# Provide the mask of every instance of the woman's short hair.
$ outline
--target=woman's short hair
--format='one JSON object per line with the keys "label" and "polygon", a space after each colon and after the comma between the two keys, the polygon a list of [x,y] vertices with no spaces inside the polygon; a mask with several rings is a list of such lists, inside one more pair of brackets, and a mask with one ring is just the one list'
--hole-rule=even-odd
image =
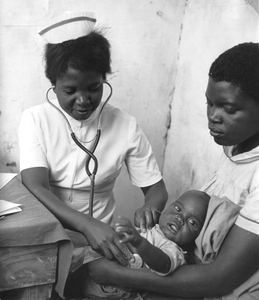
{"label": "woman's short hair", "polygon": [[259,44],[250,42],[237,45],[231,48],[220,55],[212,64],[209,71],[209,75],[213,80],[217,82],[222,81],[226,81],[231,83],[239,87],[243,93],[250,97],[259,103]]}
{"label": "woman's short hair", "polygon": [[95,71],[102,74],[102,75],[105,80],[107,74],[111,73],[111,62],[110,43],[99,30],[95,30],[87,35],[76,39],[57,44],[47,44],[45,48],[45,71],[46,77],[50,80],[51,84],[55,85],[57,79],[65,73],[70,68],[80,71]]}

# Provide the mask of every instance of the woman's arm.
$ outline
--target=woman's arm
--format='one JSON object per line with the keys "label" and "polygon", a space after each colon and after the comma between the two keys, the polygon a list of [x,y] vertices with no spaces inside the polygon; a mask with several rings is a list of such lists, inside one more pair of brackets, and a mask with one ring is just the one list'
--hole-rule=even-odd
{"label": "woman's arm", "polygon": [[115,231],[110,226],[95,219],[86,214],[77,211],[69,207],[65,204],[53,194],[49,191],[49,180],[48,169],[44,167],[35,167],[37,168],[24,169],[21,173],[23,183],[34,196],[45,206],[51,211],[62,224],[66,228],[82,233],[91,246],[96,252],[100,253],[109,259],[113,259],[115,257],[121,264],[126,265],[128,264],[123,255],[130,255],[126,248],[127,247],[119,242],[119,238]]}
{"label": "woman's arm", "polygon": [[161,212],[165,207],[168,197],[168,193],[167,193],[163,179],[160,180],[160,181],[153,185],[146,187],[141,188],[145,196],[145,204],[135,212],[134,221],[135,226],[140,227],[141,230],[145,232],[146,228],[152,228],[156,223],[157,225]]}
{"label": "woman's arm", "polygon": [[90,273],[97,282],[104,284],[108,284],[158,292],[174,296],[190,297],[221,296],[231,292],[250,277],[254,273],[259,270],[259,236],[234,225],[227,236],[218,255],[213,263],[206,265],[190,265],[179,267],[176,271],[165,277],[161,277],[151,272],[147,269],[137,269],[125,268],[111,262],[102,260],[93,262],[89,266]]}

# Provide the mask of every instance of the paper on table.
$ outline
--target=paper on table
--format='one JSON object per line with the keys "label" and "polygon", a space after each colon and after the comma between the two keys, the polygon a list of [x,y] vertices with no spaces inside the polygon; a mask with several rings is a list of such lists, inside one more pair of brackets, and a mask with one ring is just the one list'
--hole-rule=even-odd
{"label": "paper on table", "polygon": [[8,214],[15,213],[22,211],[23,210],[19,207],[23,204],[18,204],[14,203],[1,199],[0,200],[0,217]]}
{"label": "paper on table", "polygon": [[0,189],[4,187],[7,183],[17,175],[16,173],[0,173]]}

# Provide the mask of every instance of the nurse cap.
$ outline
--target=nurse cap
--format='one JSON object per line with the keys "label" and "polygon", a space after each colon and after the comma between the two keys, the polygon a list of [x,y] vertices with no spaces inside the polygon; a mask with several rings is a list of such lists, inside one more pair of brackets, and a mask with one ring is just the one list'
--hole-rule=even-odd
{"label": "nurse cap", "polygon": [[39,35],[43,37],[44,40],[48,43],[56,44],[75,39],[86,35],[90,33],[93,29],[96,22],[95,18],[94,13],[88,12],[73,12],[67,11],[69,12],[65,12],[62,18],[60,18],[50,25],[39,31]]}

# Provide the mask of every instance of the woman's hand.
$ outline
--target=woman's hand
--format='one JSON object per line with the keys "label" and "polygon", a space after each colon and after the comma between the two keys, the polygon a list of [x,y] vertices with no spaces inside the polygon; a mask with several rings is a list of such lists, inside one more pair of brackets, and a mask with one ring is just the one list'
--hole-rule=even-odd
{"label": "woman's hand", "polygon": [[162,213],[155,208],[147,205],[144,205],[144,206],[138,209],[135,213],[134,218],[134,222],[135,226],[140,228],[142,232],[146,232],[147,229],[150,229],[158,223],[161,214]]}
{"label": "woman's hand", "polygon": [[120,238],[120,242],[123,243],[131,243],[132,246],[137,247],[141,242],[142,238],[138,232],[132,224],[128,218],[122,216],[118,216],[118,220],[115,224],[115,230],[118,234]]}
{"label": "woman's hand", "polygon": [[120,242],[120,238],[119,237],[112,227],[100,221],[90,217],[86,223],[86,227],[84,231],[84,234],[86,238],[93,250],[110,260],[116,259],[122,266],[127,266],[129,261],[133,256],[125,244]]}

